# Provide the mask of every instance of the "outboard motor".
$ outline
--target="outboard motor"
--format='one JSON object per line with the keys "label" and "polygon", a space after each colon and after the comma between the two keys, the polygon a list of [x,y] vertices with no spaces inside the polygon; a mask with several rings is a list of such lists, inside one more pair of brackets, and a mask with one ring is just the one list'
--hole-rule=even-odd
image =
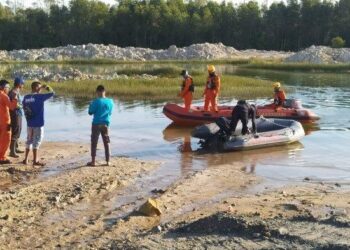
{"label": "outboard motor", "polygon": [[203,139],[199,142],[203,148],[207,150],[218,151],[222,151],[223,147],[223,144],[229,139],[231,135],[230,126],[230,120],[224,117],[219,117],[215,122],[215,123],[219,128],[219,130],[215,131],[217,132],[212,134],[205,139]]}
{"label": "outboard motor", "polygon": [[287,108],[302,109],[303,107],[302,108],[302,104],[301,100],[297,99],[286,99],[284,107],[285,106]]}
{"label": "outboard motor", "polygon": [[230,126],[230,120],[224,117],[222,117],[218,118],[215,122],[219,127],[221,129],[217,132],[226,136],[230,136],[231,135]]}

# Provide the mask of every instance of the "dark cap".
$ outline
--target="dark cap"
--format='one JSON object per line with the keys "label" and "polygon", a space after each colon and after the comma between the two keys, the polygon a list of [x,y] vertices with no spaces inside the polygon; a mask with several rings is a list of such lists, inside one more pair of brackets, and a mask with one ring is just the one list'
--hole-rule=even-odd
{"label": "dark cap", "polygon": [[15,85],[23,85],[24,83],[24,81],[22,77],[15,77],[14,82]]}
{"label": "dark cap", "polygon": [[0,81],[0,87],[3,88],[8,84],[10,83],[6,80],[4,79],[3,79],[1,80]]}
{"label": "dark cap", "polygon": [[185,76],[188,75],[188,71],[186,70],[182,70],[180,74],[181,76]]}

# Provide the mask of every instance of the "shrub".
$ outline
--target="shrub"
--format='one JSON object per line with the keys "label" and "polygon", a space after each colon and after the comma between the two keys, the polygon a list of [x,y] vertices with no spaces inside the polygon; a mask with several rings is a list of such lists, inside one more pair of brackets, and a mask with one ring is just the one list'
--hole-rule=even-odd
{"label": "shrub", "polygon": [[345,43],[345,41],[342,37],[338,36],[336,37],[334,37],[331,41],[331,46],[334,48],[340,48],[344,47]]}

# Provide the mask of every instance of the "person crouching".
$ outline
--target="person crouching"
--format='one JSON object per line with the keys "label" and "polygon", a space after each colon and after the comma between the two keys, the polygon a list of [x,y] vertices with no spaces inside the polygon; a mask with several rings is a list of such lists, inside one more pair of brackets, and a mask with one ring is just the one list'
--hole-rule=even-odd
{"label": "person crouching", "polygon": [[230,130],[232,131],[232,135],[235,132],[237,124],[239,120],[242,122],[242,132],[241,130],[242,135],[245,135],[249,133],[248,124],[249,117],[251,119],[252,119],[252,131],[255,136],[257,132],[255,119],[256,117],[256,110],[255,105],[251,105],[244,100],[239,100],[234,108],[232,112],[232,116],[230,124]]}

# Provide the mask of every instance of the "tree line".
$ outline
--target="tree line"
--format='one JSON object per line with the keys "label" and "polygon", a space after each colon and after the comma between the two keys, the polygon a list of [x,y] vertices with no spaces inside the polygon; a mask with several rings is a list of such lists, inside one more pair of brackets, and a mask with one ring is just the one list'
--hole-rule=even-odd
{"label": "tree line", "polygon": [[0,4],[0,49],[6,50],[51,47],[91,43],[114,44],[120,46],[130,46],[145,47],[157,49],[167,47],[174,44],[180,47],[196,43],[208,42],[213,43],[221,42],[239,49],[258,49],[296,51],[311,45],[330,45],[332,38],[340,36],[346,41],[346,45],[350,45],[350,0],[340,0],[336,2],[325,0],[289,0],[285,2],[274,3],[268,7],[252,1],[238,5],[233,5],[231,1],[221,3],[203,0],[119,0],[116,5],[110,7],[102,2],[90,0],[71,0],[68,6],[51,4],[49,9],[35,8],[19,9],[14,13],[11,9]]}

